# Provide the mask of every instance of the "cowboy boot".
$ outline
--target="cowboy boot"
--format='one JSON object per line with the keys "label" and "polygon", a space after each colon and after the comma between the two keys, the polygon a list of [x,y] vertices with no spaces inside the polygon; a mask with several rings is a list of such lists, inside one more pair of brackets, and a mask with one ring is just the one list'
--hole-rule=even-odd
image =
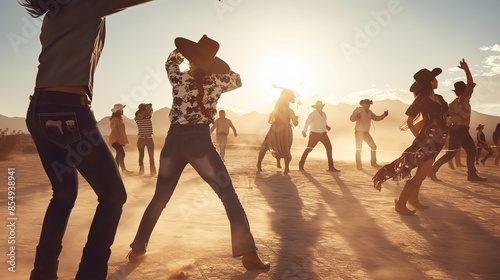
{"label": "cowboy boot", "polygon": [[420,183],[411,194],[408,199],[408,203],[409,203],[413,206],[418,209],[428,209],[429,207],[429,206],[421,204],[418,199],[419,192],[421,185]]}
{"label": "cowboy boot", "polygon": [[157,174],[156,168],[153,164],[151,167],[150,165],[150,176],[153,177]]}
{"label": "cowboy boot", "polygon": [[410,216],[415,214],[416,210],[409,210],[406,206],[406,202],[408,201],[409,197],[415,190],[415,186],[413,186],[407,182],[404,187],[400,195],[399,199],[395,199],[395,210],[402,215]]}
{"label": "cowboy boot", "polygon": [[144,174],[144,166],[142,165],[138,166],[140,167],[139,174],[140,176]]}

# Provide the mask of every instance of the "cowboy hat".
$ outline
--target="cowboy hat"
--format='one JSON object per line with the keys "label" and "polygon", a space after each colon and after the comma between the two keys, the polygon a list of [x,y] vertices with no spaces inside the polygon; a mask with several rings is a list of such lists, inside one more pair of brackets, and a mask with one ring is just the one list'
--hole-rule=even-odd
{"label": "cowboy hat", "polygon": [[373,104],[373,101],[368,99],[364,99],[359,102],[360,105],[365,104]]}
{"label": "cowboy hat", "polygon": [[416,81],[411,85],[410,90],[412,92],[418,92],[424,88],[427,85],[437,76],[442,73],[442,69],[440,68],[435,68],[431,71],[425,68],[424,68],[415,73],[413,77]]}
{"label": "cowboy hat", "polygon": [[119,104],[115,104],[111,110],[114,113],[120,110],[124,110],[122,109],[126,107],[126,105]]}
{"label": "cowboy hat", "polygon": [[310,106],[313,108],[316,108],[321,107],[321,108],[325,106],[325,104],[324,104],[320,101],[318,101],[320,100],[316,101],[315,105]]}
{"label": "cowboy hat", "polygon": [[177,49],[184,57],[197,66],[202,69],[209,72],[219,74],[225,74],[229,72],[230,68],[226,62],[216,56],[216,54],[219,48],[219,43],[205,35],[197,42],[192,41],[185,38],[179,37],[174,40]]}
{"label": "cowboy hat", "polygon": [[484,126],[483,124],[479,124],[476,129],[477,130],[478,130],[485,127]]}

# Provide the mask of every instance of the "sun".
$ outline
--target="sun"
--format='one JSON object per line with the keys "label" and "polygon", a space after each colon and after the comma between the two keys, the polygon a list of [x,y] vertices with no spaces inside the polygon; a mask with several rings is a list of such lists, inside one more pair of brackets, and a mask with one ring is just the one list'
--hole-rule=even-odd
{"label": "sun", "polygon": [[311,88],[316,82],[312,74],[313,70],[310,64],[305,57],[295,53],[278,52],[268,54],[268,57],[264,58],[261,67],[261,76],[259,80],[262,88],[272,88],[274,84],[276,86],[290,89],[299,93],[301,97],[305,99],[310,91]]}

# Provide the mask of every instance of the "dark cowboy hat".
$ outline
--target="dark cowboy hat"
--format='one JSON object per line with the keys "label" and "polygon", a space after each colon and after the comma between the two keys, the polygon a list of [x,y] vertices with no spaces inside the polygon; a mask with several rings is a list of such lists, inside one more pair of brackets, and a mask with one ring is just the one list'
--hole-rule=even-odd
{"label": "dark cowboy hat", "polygon": [[216,56],[216,54],[219,48],[219,43],[205,35],[197,42],[194,42],[190,40],[180,37],[176,38],[174,42],[178,51],[187,59],[203,70],[213,73],[220,74],[225,74],[229,72],[230,68],[226,62]]}
{"label": "dark cowboy hat", "polygon": [[485,127],[484,126],[483,124],[479,124],[476,129],[477,130],[478,130]]}
{"label": "dark cowboy hat", "polygon": [[410,90],[412,92],[419,92],[423,87],[427,85],[437,76],[442,73],[442,69],[440,68],[435,68],[431,71],[425,68],[424,68],[415,73],[413,77],[416,81],[411,85]]}
{"label": "dark cowboy hat", "polygon": [[463,94],[466,88],[466,86],[465,82],[461,81],[457,81],[459,82],[454,83],[454,89],[453,91],[457,94],[455,95],[459,95]]}
{"label": "dark cowboy hat", "polygon": [[321,107],[321,108],[325,106],[325,104],[318,100],[319,101],[316,101],[315,105],[310,106],[313,108],[317,108]]}
{"label": "dark cowboy hat", "polygon": [[364,99],[359,102],[360,105],[365,104],[373,104],[373,101],[368,99]]}

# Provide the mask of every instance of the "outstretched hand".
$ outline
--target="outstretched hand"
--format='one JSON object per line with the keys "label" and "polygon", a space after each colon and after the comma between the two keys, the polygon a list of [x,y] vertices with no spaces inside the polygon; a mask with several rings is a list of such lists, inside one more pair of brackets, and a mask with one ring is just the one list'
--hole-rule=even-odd
{"label": "outstretched hand", "polygon": [[458,67],[464,70],[468,70],[468,68],[469,70],[468,65],[465,61],[465,59],[462,59],[459,63]]}

